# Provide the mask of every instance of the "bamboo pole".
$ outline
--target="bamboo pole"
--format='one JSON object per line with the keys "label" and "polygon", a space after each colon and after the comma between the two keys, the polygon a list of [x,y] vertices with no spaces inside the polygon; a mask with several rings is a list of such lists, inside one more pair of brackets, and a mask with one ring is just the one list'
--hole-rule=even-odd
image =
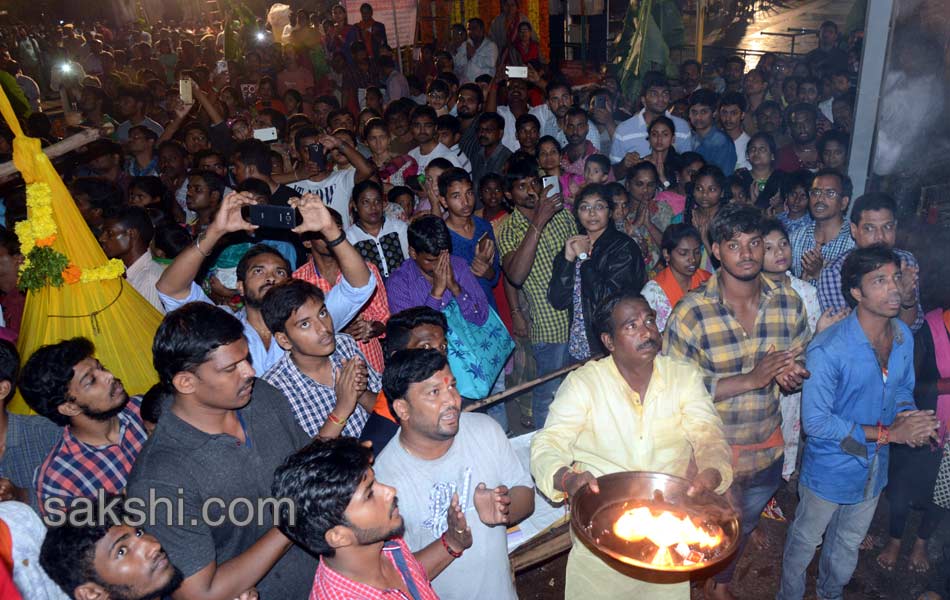
{"label": "bamboo pole", "polygon": [[[586,362],[576,363],[552,372],[540,377],[527,382],[522,383],[504,391],[476,402],[465,407],[462,411],[471,412],[502,401],[519,394],[524,391],[551,380],[571,372],[586,363]],[[587,360],[601,358],[599,356]]]}
{"label": "bamboo pole", "polygon": [[[92,128],[73,135],[42,150],[51,160],[83,146],[91,142],[100,137],[100,132],[96,129]],[[19,171],[12,160],[7,162],[0,164],[0,178],[3,178]]]}

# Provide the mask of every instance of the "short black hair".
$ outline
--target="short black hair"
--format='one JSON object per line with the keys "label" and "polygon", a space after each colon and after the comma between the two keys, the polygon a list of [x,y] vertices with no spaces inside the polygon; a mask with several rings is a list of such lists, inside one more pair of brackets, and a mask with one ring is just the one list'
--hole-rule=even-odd
{"label": "short black hair", "polygon": [[572,92],[571,87],[569,83],[562,79],[554,79],[546,85],[545,90],[545,98],[549,98],[554,91],[558,89],[563,89],[570,93]]}
{"label": "short black hair", "polygon": [[64,426],[70,424],[70,418],[57,411],[60,406],[70,400],[68,391],[70,383],[75,375],[75,367],[84,360],[93,356],[96,349],[91,341],[81,336],[53,344],[45,345],[34,351],[24,366],[20,375],[19,388],[26,402],[33,411],[60,426]]}
{"label": "short black hair", "polygon": [[124,97],[131,97],[134,101],[148,104],[151,98],[149,91],[145,86],[137,85],[123,85],[118,88],[116,99],[118,100]]}
{"label": "short black hair", "polygon": [[75,179],[69,186],[69,190],[73,196],[80,195],[87,195],[90,206],[101,211],[103,217],[108,217],[114,214],[123,203],[123,196],[120,188],[106,179],[94,177],[83,177]]}
{"label": "short black hair", "polygon": [[406,399],[410,384],[424,381],[443,368],[448,364],[446,356],[434,349],[405,349],[394,352],[387,361],[382,380],[382,388],[391,411],[396,399]]}
{"label": "short black hair", "polygon": [[789,173],[787,173],[782,176],[780,191],[783,201],[788,199],[796,188],[802,187],[807,194],[810,187],[814,176],[810,170],[806,169],[800,169]]}
{"label": "short black hair", "polygon": [[[143,125],[137,125],[129,128],[129,137],[135,132],[139,132],[148,139],[153,142],[157,140],[159,136],[156,132],[149,128]],[[97,87],[92,89],[98,89]]]}
{"label": "short black hair", "polygon": [[395,203],[397,199],[401,196],[405,195],[409,195],[415,198],[415,193],[409,187],[405,186],[393,186],[387,194],[387,200],[392,203]]}
{"label": "short black hair", "polygon": [[710,244],[720,244],[732,239],[739,233],[761,233],[762,214],[758,208],[752,206],[737,204],[729,204],[719,209],[709,226]]}
{"label": "short black hair", "polygon": [[266,176],[271,175],[273,167],[269,146],[262,141],[255,139],[249,139],[238,143],[235,148],[234,157],[242,163],[246,165],[251,165],[255,167],[258,172]]}
{"label": "short black hair", "polygon": [[469,82],[459,86],[458,92],[459,96],[463,91],[470,91],[476,96],[476,100],[479,105],[482,105],[484,102],[484,95],[482,90],[480,86],[475,83]]}
{"label": "short black hair", "polygon": [[[39,553],[39,563],[50,579],[58,585],[68,598],[72,598],[77,587],[90,582],[102,584],[94,565],[96,544],[107,535],[110,528],[120,524],[111,521],[112,517],[106,517],[106,521],[90,525],[70,525],[68,518],[63,525],[51,527],[47,531]],[[122,503],[117,504],[121,510]]]}
{"label": "short black hair", "polygon": [[[520,180],[531,177],[538,177],[539,173],[539,166],[536,158],[527,157],[514,160],[509,160],[508,167],[506,174],[506,184],[505,188],[509,193],[513,189],[515,184]],[[538,146],[548,137],[557,144],[553,137],[547,136],[539,141]]]}
{"label": "short black hair", "polygon": [[167,314],[159,326],[154,338],[152,347],[153,365],[161,381],[170,391],[173,379],[177,373],[185,371],[193,372],[209,359],[210,354],[220,347],[236,342],[244,337],[244,329],[240,321],[230,313],[214,305],[201,302],[191,302]]}
{"label": "short black hair", "polygon": [[408,228],[408,243],[410,248],[418,253],[425,253],[435,256],[439,255],[442,251],[452,252],[452,242],[450,233],[443,219],[434,215],[425,215],[411,222]]}
{"label": "short black hair", "polygon": [[852,296],[851,289],[860,288],[862,277],[886,264],[893,264],[900,269],[901,259],[893,250],[878,246],[872,246],[867,248],[855,249],[848,254],[841,268],[841,291],[848,304],[853,310],[859,302]]}
{"label": "short black hair", "polygon": [[238,263],[236,269],[236,277],[238,282],[245,282],[247,270],[250,260],[260,255],[269,254],[279,257],[290,271],[290,266],[287,260],[278,250],[273,247],[263,243],[258,243],[247,250]]}
{"label": "short black hair", "polygon": [[137,206],[131,206],[120,209],[111,219],[127,229],[132,229],[138,231],[140,239],[146,244],[150,244],[154,236],[154,227],[151,219],[145,209]]}
{"label": "short black hair", "polygon": [[850,219],[853,224],[859,225],[862,213],[870,211],[889,210],[896,218],[897,212],[897,207],[896,202],[893,197],[886,193],[882,192],[867,192],[855,200],[851,213]]}
{"label": "short black hair", "polygon": [[458,167],[453,167],[440,174],[437,181],[438,185],[439,195],[445,197],[450,186],[454,183],[465,181],[472,183],[471,177],[467,171]]}
{"label": "short black hair", "polygon": [[800,112],[809,114],[813,120],[817,121],[818,117],[818,110],[816,106],[809,103],[799,102],[789,106],[785,112],[785,121],[791,125],[793,115]]}
{"label": "short black hair", "polygon": [[428,86],[426,92],[427,95],[431,93],[442,93],[448,96],[450,92],[449,84],[445,80],[436,78],[431,81]]}
{"label": "short black hair", "polygon": [[688,106],[691,108],[697,105],[706,106],[713,110],[715,110],[718,105],[718,95],[713,91],[705,89],[699,89],[690,94],[688,101]]}
{"label": "short black hair", "polygon": [[496,112],[483,112],[478,117],[477,122],[479,126],[487,121],[493,121],[500,132],[503,131],[505,126],[505,121],[503,117]]}
{"label": "short black hair", "polygon": [[589,156],[585,159],[585,167],[589,164],[595,164],[601,167],[604,172],[608,174],[610,173],[611,165],[609,158],[605,155],[598,153],[596,153]]}
{"label": "short black hair", "polygon": [[582,108],[576,105],[572,105],[574,106],[569,107],[565,115],[565,120],[569,117],[575,117],[582,116],[586,121],[588,118],[588,113]]}
{"label": "short black hair", "polygon": [[337,526],[349,526],[345,513],[354,494],[371,466],[372,450],[361,445],[357,439],[349,437],[341,437],[333,439],[317,439],[290,456],[275,471],[272,493],[275,498],[291,500],[292,507],[285,502],[280,502],[277,516],[281,532],[311,553],[322,556],[332,557],[336,551],[326,540],[327,532]]}
{"label": "short black hair", "polygon": [[171,139],[161,142],[158,146],[156,152],[159,153],[166,148],[171,149],[179,155],[185,161],[188,157],[188,152],[182,143],[176,140]]}
{"label": "short black hair", "polygon": [[540,122],[536,116],[529,113],[525,113],[518,117],[515,122],[515,128],[516,132],[525,126],[529,124],[534,124],[536,128],[540,131]]}
{"label": "short black hair", "polygon": [[420,118],[430,118],[433,122],[437,122],[437,113],[431,106],[425,105],[420,105],[412,109],[410,116],[410,123]]}
{"label": "short black hair", "polygon": [[235,187],[235,192],[249,192],[254,195],[261,196],[269,203],[272,195],[269,185],[263,180],[252,178],[247,178]]}
{"label": "short black hair", "polygon": [[692,238],[696,240],[702,245],[702,238],[700,232],[694,226],[684,223],[670,224],[664,231],[661,240],[661,250],[671,253],[683,239]]}
{"label": "short black hair", "polygon": [[841,187],[843,196],[850,198],[853,192],[853,184],[851,178],[846,174],[842,173],[835,169],[831,168],[823,168],[815,172],[811,182],[814,184],[814,180],[819,177],[830,176],[837,177]]}
{"label": "short black hair", "polygon": [[744,95],[738,92],[726,92],[721,97],[719,101],[719,108],[726,106],[735,106],[739,107],[740,111],[744,113],[746,111],[747,105]]}
{"label": "short black hair", "polygon": [[310,137],[319,138],[320,133],[314,126],[303,126],[294,133],[294,146],[298,153],[298,154],[302,153],[301,144],[303,140]]}
{"label": "short black hair", "polygon": [[7,340],[0,340],[0,382],[6,381],[10,382],[11,388],[8,396],[0,399],[0,403],[5,402],[15,392],[19,368],[19,355],[14,344]]}
{"label": "short black hair", "polygon": [[615,327],[612,314],[617,305],[624,301],[641,301],[649,306],[648,301],[638,292],[631,290],[622,290],[607,297],[594,311],[594,327],[598,337],[603,334],[613,335]]}
{"label": "short black hair", "polygon": [[431,325],[441,328],[444,333],[448,331],[447,319],[443,313],[426,306],[418,306],[401,311],[391,316],[386,324],[385,333],[385,338],[383,339],[385,354],[390,355],[397,351],[406,349],[412,330],[423,325]]}
{"label": "short black hair", "polygon": [[295,311],[311,300],[322,302],[326,301],[322,291],[313,284],[303,280],[291,278],[271,287],[264,296],[260,311],[266,326],[273,334],[280,333],[286,333],[286,324]]}
{"label": "short black hair", "polygon": [[773,232],[780,232],[787,240],[789,237],[788,231],[782,222],[776,218],[772,217],[767,217],[762,220],[761,225],[761,233],[763,237],[768,235]]}
{"label": "short black hair", "polygon": [[174,259],[194,241],[187,230],[175,223],[167,223],[156,228],[153,239],[155,247],[163,252],[167,259]]}
{"label": "short black hair", "polygon": [[440,131],[444,130],[448,131],[454,135],[461,133],[461,124],[458,118],[450,114],[446,114],[438,117],[436,124],[436,128]]}
{"label": "short black hair", "polygon": [[641,96],[645,96],[648,91],[652,88],[670,89],[670,84],[665,74],[659,71],[653,71],[648,71],[643,75],[641,89]]}

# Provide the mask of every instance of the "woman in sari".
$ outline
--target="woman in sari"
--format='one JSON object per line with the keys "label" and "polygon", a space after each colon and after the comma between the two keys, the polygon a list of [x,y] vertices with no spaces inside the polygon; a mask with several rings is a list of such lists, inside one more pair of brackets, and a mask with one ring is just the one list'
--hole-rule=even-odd
{"label": "woman in sari", "polygon": [[687,292],[697,287],[710,278],[711,273],[699,267],[703,243],[699,231],[692,226],[680,223],[671,225],[664,231],[661,248],[664,261],[667,266],[645,285],[641,293],[656,313],[657,328],[662,332],[665,328],[666,322],[674,306]]}

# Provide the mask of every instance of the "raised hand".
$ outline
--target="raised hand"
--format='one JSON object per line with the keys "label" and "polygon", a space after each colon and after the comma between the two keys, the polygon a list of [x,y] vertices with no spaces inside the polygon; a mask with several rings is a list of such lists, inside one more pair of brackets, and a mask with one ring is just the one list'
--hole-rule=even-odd
{"label": "raised hand", "polygon": [[533,222],[535,226],[542,230],[554,215],[563,208],[563,201],[560,193],[548,195],[554,187],[550,185],[544,188],[540,197],[537,202]]}
{"label": "raised hand", "polygon": [[588,254],[590,251],[590,242],[589,237],[585,234],[580,234],[569,237],[566,241],[564,253],[565,259],[569,262],[573,261],[582,254]]}
{"label": "raised hand", "polygon": [[355,409],[359,395],[365,390],[365,374],[363,378],[362,389],[360,383],[360,367],[362,366],[364,375],[365,371],[365,365],[361,359],[355,357],[345,361],[343,367],[337,375],[335,387],[336,399],[336,410],[343,414],[335,415],[341,420],[348,418]]}
{"label": "raised hand", "polygon": [[300,212],[303,222],[291,230],[295,233],[316,232],[322,233],[327,240],[331,241],[339,237],[340,231],[333,218],[323,201],[318,195],[308,193],[299,198],[292,198],[288,204]]}
{"label": "raised hand", "polygon": [[246,192],[232,192],[224,198],[209,228],[219,235],[239,231],[252,231],[258,228],[242,218],[242,208],[256,203],[254,197]]}
{"label": "raised hand", "polygon": [[490,490],[483,481],[478,484],[474,492],[473,501],[480,519],[484,524],[490,526],[503,525],[508,523],[508,517],[511,500],[508,488],[504,484]]}
{"label": "raised hand", "polygon": [[458,493],[454,493],[447,514],[447,523],[448,527],[445,533],[447,543],[454,552],[460,552],[471,547],[473,542],[471,529],[468,525],[464,512],[460,509],[459,502]]}
{"label": "raised hand", "polygon": [[622,162],[623,166],[627,169],[634,167],[638,163],[642,162],[642,157],[636,152],[629,152],[625,154]]}
{"label": "raised hand", "polygon": [[919,275],[919,268],[908,264],[906,260],[901,260],[901,278],[898,285],[900,292],[902,306],[908,306],[912,304],[916,304],[916,293]]}
{"label": "raised hand", "polygon": [[820,333],[835,323],[844,319],[850,314],[850,307],[843,307],[838,309],[830,308],[826,309],[819,318],[816,324],[816,329],[815,334]]}
{"label": "raised hand", "polygon": [[364,342],[372,337],[373,329],[372,323],[358,316],[342,331],[348,334],[358,341]]}
{"label": "raised hand", "polygon": [[818,245],[802,254],[802,279],[807,280],[813,280],[819,277],[824,261],[821,251],[821,245]]}
{"label": "raised hand", "polygon": [[448,260],[445,259],[446,253],[442,253],[438,258],[432,276],[432,283],[431,296],[440,300],[448,287],[448,278],[451,270],[446,271],[445,266]]}

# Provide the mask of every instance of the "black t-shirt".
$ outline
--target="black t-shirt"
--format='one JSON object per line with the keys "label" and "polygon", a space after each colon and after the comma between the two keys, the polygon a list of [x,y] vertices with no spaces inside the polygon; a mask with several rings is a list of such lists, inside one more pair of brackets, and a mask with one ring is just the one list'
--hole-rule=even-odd
{"label": "black t-shirt", "polygon": [[[288,456],[311,441],[297,423],[286,399],[276,388],[258,378],[250,402],[238,413],[246,430],[247,444],[225,434],[211,435],[197,429],[173,414],[170,399],[164,403],[159,423],[143,448],[129,477],[127,488],[127,498],[143,501],[148,516],[150,492],[154,499],[169,498],[171,509],[162,502],[153,503],[154,521],[150,518],[144,529],[160,541],[170,560],[188,578],[214,561],[219,565],[241,554],[271,529],[274,523],[273,506],[269,505],[258,513],[259,500],[270,498],[274,472]],[[305,598],[309,596],[318,560],[294,545],[256,586],[262,598]],[[233,520],[227,519],[228,513],[217,500],[208,503],[213,497],[232,507]],[[203,505],[207,510],[207,519],[203,519]]]}
{"label": "black t-shirt", "polygon": [[289,187],[281,184],[271,195],[270,205],[287,206],[291,198],[300,197],[300,193]]}

